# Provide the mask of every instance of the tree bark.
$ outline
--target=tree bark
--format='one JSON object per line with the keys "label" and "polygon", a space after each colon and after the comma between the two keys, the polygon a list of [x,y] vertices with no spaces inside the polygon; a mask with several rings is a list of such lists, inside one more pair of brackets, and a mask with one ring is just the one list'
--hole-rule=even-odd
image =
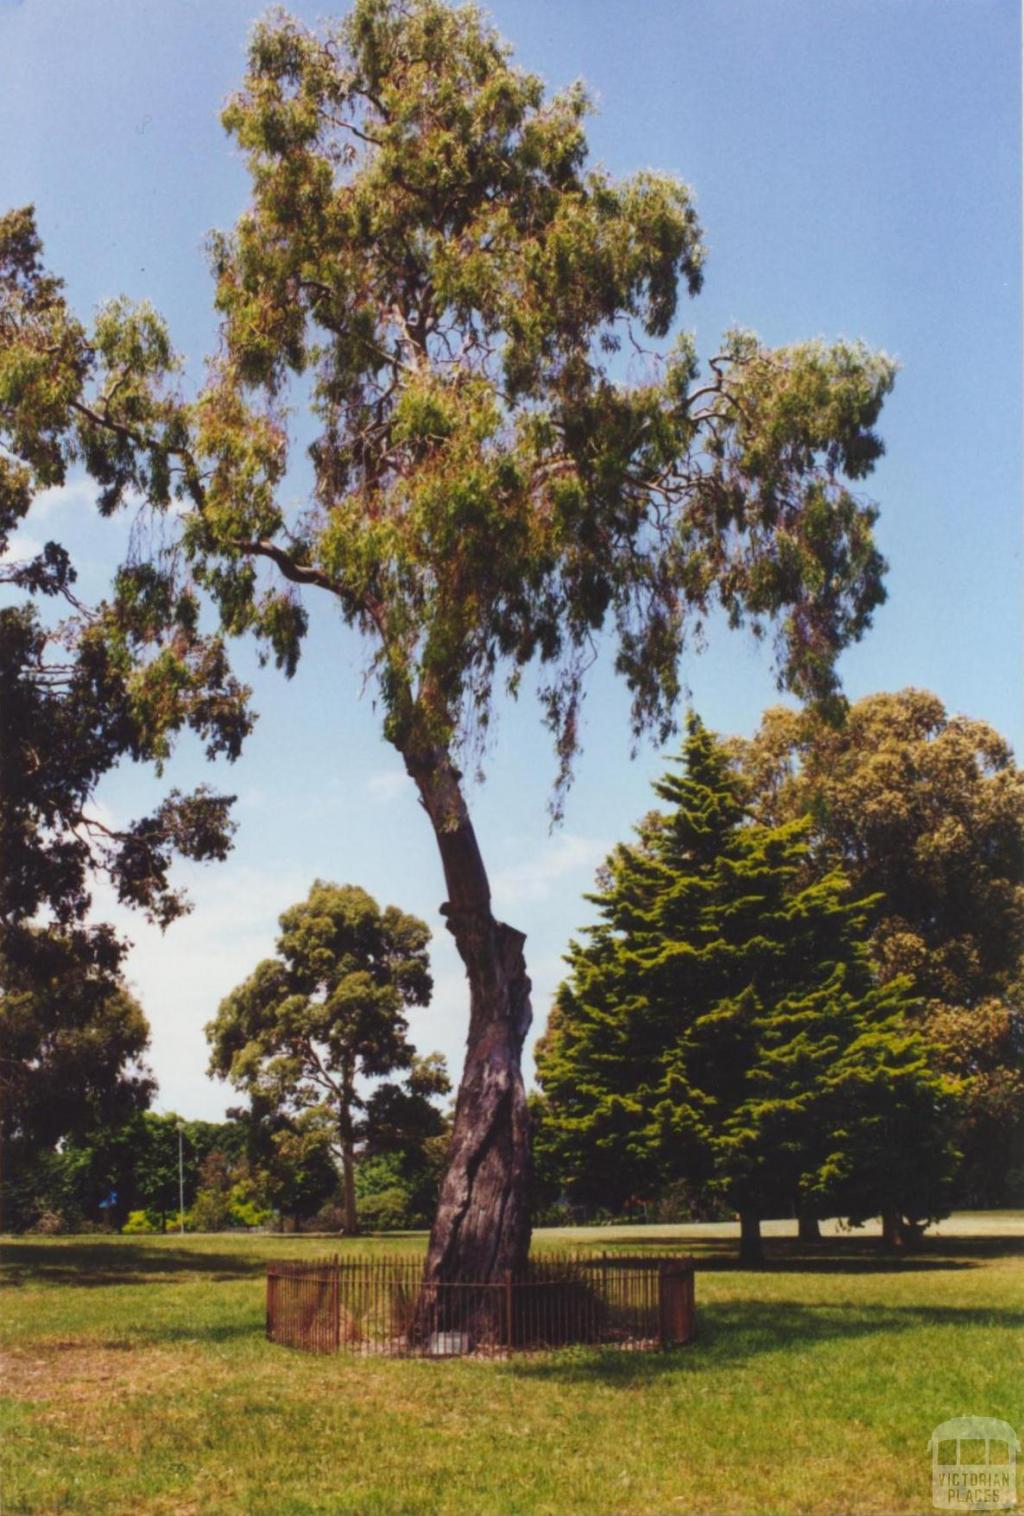
{"label": "tree bark", "polygon": [[887,1209],[882,1211],[882,1247],[888,1251],[901,1251],[904,1246],[904,1238],[901,1218],[897,1210]]}
{"label": "tree bark", "polygon": [[402,753],[433,827],[441,858],[448,897],[441,909],[467,972],[470,1012],[465,1064],[458,1094],[452,1135],[425,1267],[424,1284],[456,1280],[497,1280],[525,1266],[530,1246],[529,1186],[530,1164],[528,1112],[521,1068],[522,1047],[531,1022],[530,985],[523,952],[524,934],[493,918],[488,880],[460,785],[461,777],[444,748]]}
{"label": "tree bark", "polygon": [[819,1221],[814,1213],[800,1206],[798,1210],[798,1240],[807,1243],[816,1243],[822,1240]]}
{"label": "tree bark", "polygon": [[882,1211],[882,1245],[885,1250],[895,1252],[912,1251],[920,1242],[924,1230],[921,1225],[908,1219],[897,1210],[890,1209]]}
{"label": "tree bark", "polygon": [[340,1117],[339,1122],[341,1135],[344,1229],[346,1234],[352,1236],[359,1231],[355,1191],[354,1139],[351,1106],[351,1091],[346,1080],[345,1093],[340,1103]]}
{"label": "tree bark", "polygon": [[759,1212],[755,1208],[742,1207],[740,1211],[741,1232],[739,1257],[741,1264],[752,1267],[760,1266],[764,1261]]}

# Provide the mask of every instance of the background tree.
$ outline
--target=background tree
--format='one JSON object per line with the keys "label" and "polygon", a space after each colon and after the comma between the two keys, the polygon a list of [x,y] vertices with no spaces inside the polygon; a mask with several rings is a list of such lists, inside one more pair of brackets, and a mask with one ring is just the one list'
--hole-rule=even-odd
{"label": "background tree", "polygon": [[[576,748],[583,677],[603,628],[632,695],[634,731],[671,727],[681,653],[716,604],[732,623],[777,628],[780,679],[803,696],[831,697],[837,652],[862,634],[883,594],[872,507],[852,492],[883,450],[874,428],[895,368],[859,345],[808,343],[769,351],[748,333],[729,333],[701,373],[690,337],[646,354],[647,375],[632,387],[617,378],[617,348],[667,338],[681,289],[699,290],[704,247],[688,189],[649,171],[620,182],[587,165],[582,88],[546,98],[540,80],[513,67],[506,47],[471,7],[452,10],[435,0],[358,0],[348,18],[314,35],[280,13],[254,30],[246,79],[222,119],[247,156],[254,193],[233,234],[212,240],[223,336],[210,381],[193,406],[177,398],[167,337],[150,311],[111,305],[88,337],[32,260],[24,266],[4,338],[13,358],[4,413],[13,453],[77,452],[99,485],[103,510],[140,498],[161,513],[177,493],[179,542],[148,565],[164,588],[177,570],[212,594],[227,632],[255,631],[291,673],[307,620],[297,592],[320,589],[369,640],[388,738],[415,782],[438,844],[448,897],[444,910],[470,982],[469,1038],[450,1151],[426,1265],[428,1276],[489,1275],[521,1263],[528,1247],[528,1121],[519,1058],[531,1015],[522,934],[493,917],[489,883],[462,789],[460,757],[486,730],[497,686],[517,688],[527,665],[541,664],[540,692],[566,782]],[[288,515],[279,490],[288,466],[287,387],[293,378],[313,406],[312,487],[306,510]],[[145,599],[160,628],[172,625],[177,598],[169,591]]]}
{"label": "background tree", "polygon": [[452,1088],[443,1056],[434,1052],[426,1057],[415,1057],[403,1084],[383,1083],[369,1096],[360,1129],[362,1158],[359,1173],[363,1193],[370,1194],[367,1165],[377,1163],[379,1174],[387,1169],[404,1192],[407,1225],[428,1226],[433,1217],[451,1133],[451,1117],[435,1103],[450,1093]]}
{"label": "background tree", "polygon": [[[29,1224],[43,1204],[40,1196],[52,1179],[77,1212],[87,1201],[92,1166],[84,1160],[51,1163],[58,1146],[118,1127],[148,1105],[156,1085],[144,1061],[150,1031],[143,1011],[115,974],[84,964],[78,951],[63,935],[36,930],[32,935],[29,967],[20,957],[13,963],[0,954],[0,1144],[4,1154],[3,1193],[6,1225],[13,1228]],[[44,1208],[57,1208],[52,1198]]]}
{"label": "background tree", "polygon": [[1005,740],[984,722],[947,714],[938,698],[924,690],[869,696],[853,704],[845,724],[835,727],[804,711],[768,710],[754,739],[732,743],[756,815],[773,824],[807,812],[813,819],[807,877],[841,865],[858,894],[873,894],[871,951],[881,978],[912,974],[922,1023],[939,1050],[943,1067],[961,1080],[963,1110],[958,1139],[965,1153],[957,1193],[967,1205],[1017,1204],[1024,1196],[1024,779]]}
{"label": "background tree", "polygon": [[388,905],[382,912],[365,890],[315,881],[306,900],[281,914],[276,958],[262,962],[250,977],[222,1002],[217,1016],[206,1028],[211,1047],[210,1071],[230,1079],[238,1088],[253,1089],[276,1104],[299,1110],[326,1106],[334,1116],[342,1169],[345,1228],[356,1232],[355,1161],[358,1113],[367,1102],[356,1080],[376,1079],[413,1066],[415,1051],[407,1037],[406,1009],[428,1004],[432,987],[427,950],[430,932],[423,922]]}
{"label": "background tree", "polygon": [[947,1125],[953,1087],[929,1067],[927,1043],[906,1025],[907,980],[879,985],[866,952],[864,907],[848,900],[849,886],[839,871],[804,884],[799,878],[808,847],[802,820],[769,827],[746,823],[738,787],[723,747],[691,717],[683,776],[667,775],[654,789],[673,809],[642,822],[638,847],[621,846],[611,855],[597,903],[601,920],[570,952],[570,978],[561,990],[536,1062],[546,1101],[545,1138],[571,1175],[594,1187],[610,1172],[623,1193],[649,1193],[678,1178],[723,1191],[740,1212],[742,1258],[760,1261],[760,1218],[834,1205],[860,1220],[886,1206],[918,1219],[941,1212],[954,1160]]}
{"label": "background tree", "polygon": [[292,1112],[282,1109],[276,1100],[255,1089],[250,1092],[250,1107],[228,1111],[245,1135],[245,1153],[250,1172],[261,1194],[277,1214],[282,1229],[287,1221],[293,1228],[314,1218],[337,1198],[340,1175],[335,1161],[336,1123],[332,1113],[319,1106]]}

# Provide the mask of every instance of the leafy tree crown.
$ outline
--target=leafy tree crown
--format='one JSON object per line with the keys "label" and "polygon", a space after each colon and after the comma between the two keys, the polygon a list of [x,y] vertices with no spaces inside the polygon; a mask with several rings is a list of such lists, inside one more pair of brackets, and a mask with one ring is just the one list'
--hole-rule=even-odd
{"label": "leafy tree crown", "polygon": [[[632,693],[634,730],[670,728],[681,653],[717,605],[732,623],[776,630],[780,680],[806,696],[832,697],[836,654],[862,633],[881,598],[883,564],[871,538],[875,509],[853,492],[883,451],[875,426],[895,365],[859,344],[808,342],[770,351],[748,332],[732,331],[702,368],[689,335],[669,339],[681,291],[698,292],[705,250],[690,190],[670,176],[645,171],[621,181],[587,162],[585,91],[577,85],[549,98],[472,6],[452,9],[434,0],[359,0],[347,18],[315,34],[279,12],[254,29],[246,78],[223,118],[248,160],[253,199],[232,233],[211,239],[224,341],[198,400],[183,401],[168,333],[149,307],[110,303],[88,332],[67,310],[59,283],[44,271],[30,214],[6,218],[0,237],[5,346],[0,395],[13,460],[3,465],[3,509],[21,514],[30,486],[58,481],[71,461],[84,464],[99,486],[101,510],[140,500],[161,512],[178,497],[180,541],[118,587],[135,638],[189,625],[196,586],[212,594],[227,633],[252,629],[290,673],[307,623],[298,589],[319,586],[371,640],[390,736],[407,754],[485,730],[498,676],[513,689],[534,660],[565,781],[576,747],[582,681],[602,629],[613,635],[616,663]],[[289,456],[288,399],[309,400],[313,431],[306,465]],[[285,510],[285,484],[304,468],[311,485],[306,510]],[[274,565],[285,581],[260,582],[259,563]],[[627,352],[638,377],[621,379]]]}

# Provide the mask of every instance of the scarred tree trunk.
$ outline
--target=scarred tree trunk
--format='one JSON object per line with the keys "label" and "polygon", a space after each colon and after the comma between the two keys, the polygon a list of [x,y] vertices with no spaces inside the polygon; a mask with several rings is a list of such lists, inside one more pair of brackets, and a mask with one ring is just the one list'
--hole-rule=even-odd
{"label": "scarred tree trunk", "polygon": [[460,775],[443,749],[434,748],[402,754],[434,829],[443,867],[448,898],[442,909],[465,967],[469,986],[470,1012],[465,1063],[457,1099],[453,1131],[425,1266],[425,1282],[496,1279],[525,1265],[530,1245],[529,1187],[530,1165],[528,1115],[521,1066],[522,1049],[532,1016],[522,933],[493,918],[488,879],[460,786]]}

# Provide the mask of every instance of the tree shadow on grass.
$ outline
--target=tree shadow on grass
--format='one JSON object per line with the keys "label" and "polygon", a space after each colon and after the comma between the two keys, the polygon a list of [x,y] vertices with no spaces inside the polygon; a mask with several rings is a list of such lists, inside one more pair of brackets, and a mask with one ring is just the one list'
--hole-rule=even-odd
{"label": "tree shadow on grass", "polygon": [[649,1257],[686,1251],[701,1271],[730,1272],[883,1274],[972,1268],[999,1257],[1024,1257],[1024,1238],[1013,1235],[1003,1237],[941,1238],[925,1237],[914,1251],[899,1254],[883,1251],[877,1238],[852,1237],[830,1238],[814,1245],[787,1238],[766,1238],[764,1244],[764,1265],[755,1271],[738,1259],[736,1239],[696,1238],[684,1245],[663,1238],[628,1242],[603,1248],[583,1246],[580,1251],[607,1252],[609,1257]]}
{"label": "tree shadow on grass", "polygon": [[205,1346],[212,1344],[223,1344],[240,1341],[254,1341],[265,1335],[263,1325],[248,1318],[235,1321],[211,1323],[201,1325],[185,1322],[175,1325],[150,1326],[144,1323],[140,1325],[135,1342],[147,1346],[175,1343],[184,1344],[191,1342]]}
{"label": "tree shadow on grass", "polygon": [[4,1283],[16,1285],[32,1283],[91,1287],[166,1282],[167,1276],[204,1276],[216,1282],[250,1278],[265,1272],[267,1258],[240,1253],[204,1251],[178,1246],[158,1245],[144,1241],[88,1242],[37,1243],[19,1240],[15,1246],[4,1243],[0,1255]]}
{"label": "tree shadow on grass", "polygon": [[262,1276],[273,1257],[314,1259],[335,1252],[348,1257],[355,1251],[376,1257],[393,1251],[408,1256],[411,1241],[423,1242],[425,1234],[409,1232],[385,1234],[369,1234],[354,1241],[333,1234],[281,1235],[279,1254],[266,1245],[277,1240],[269,1234],[260,1234],[254,1250],[245,1252],[245,1235],[239,1236],[239,1251],[219,1246],[208,1233],[199,1244],[181,1245],[173,1240],[173,1235],[134,1238],[114,1233],[101,1238],[59,1238],[42,1242],[30,1237],[0,1239],[0,1282],[11,1285],[40,1284],[90,1286],[137,1285],[201,1275],[217,1283]]}
{"label": "tree shadow on grass", "polygon": [[529,1379],[632,1386],[664,1377],[700,1373],[713,1368],[734,1365],[773,1353],[885,1334],[890,1335],[932,1326],[959,1331],[971,1326],[1013,1334],[1014,1343],[1024,1337],[1024,1310],[941,1307],[887,1307],[851,1305],[812,1306],[792,1301],[733,1301],[707,1305],[698,1310],[698,1335],[695,1342],[676,1349],[632,1352],[614,1348],[576,1348],[541,1358],[525,1357],[509,1361],[506,1372]]}

